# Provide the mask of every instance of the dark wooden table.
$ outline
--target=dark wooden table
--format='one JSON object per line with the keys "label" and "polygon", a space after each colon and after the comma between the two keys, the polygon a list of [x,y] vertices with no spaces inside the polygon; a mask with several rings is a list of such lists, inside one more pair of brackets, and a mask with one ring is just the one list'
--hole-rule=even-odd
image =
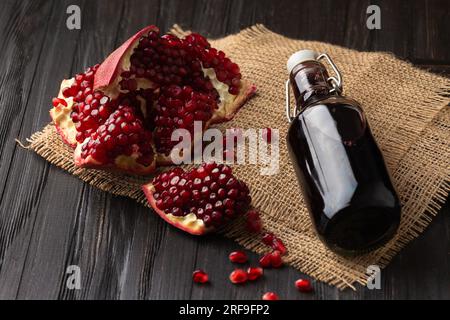
{"label": "dark wooden table", "polygon": [[[265,280],[240,288],[230,284],[226,277],[232,268],[227,261],[227,253],[239,247],[230,240],[218,237],[194,238],[169,227],[149,210],[128,199],[113,196],[93,188],[18,146],[14,139],[24,140],[50,121],[48,113],[51,99],[57,91],[61,79],[100,61],[127,37],[145,25],[156,24],[164,31],[175,23],[213,37],[229,34],[256,23],[263,23],[272,30],[292,37],[325,41],[361,50],[376,50],[389,51],[433,72],[450,74],[450,3],[446,1],[376,1],[381,8],[382,29],[369,31],[366,27],[366,8],[374,1],[224,1],[120,1],[66,0],[62,1],[2,0],[0,6],[0,268],[0,298],[21,299],[259,299],[264,291],[273,290],[283,298],[300,299],[347,299],[450,298],[450,217],[448,204],[439,214],[423,235],[406,247],[382,273],[382,290],[374,290],[358,287],[358,291],[346,290],[342,292],[325,284],[315,283],[316,294],[306,296],[296,292],[292,282],[303,275],[292,268],[268,272]],[[78,4],[82,10],[82,29],[71,31],[66,28],[66,8],[71,4]],[[77,264],[81,269],[81,290],[68,290],[66,286],[66,267]],[[198,267],[206,269],[212,278],[212,284],[207,286],[192,285],[191,271]],[[252,261],[256,261],[257,255],[251,254]]]}

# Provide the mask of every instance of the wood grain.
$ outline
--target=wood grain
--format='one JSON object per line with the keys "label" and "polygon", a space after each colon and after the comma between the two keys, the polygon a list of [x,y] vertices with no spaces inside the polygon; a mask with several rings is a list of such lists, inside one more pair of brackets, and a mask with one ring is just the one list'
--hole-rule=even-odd
{"label": "wood grain", "polygon": [[[295,291],[293,282],[304,275],[291,268],[267,272],[265,280],[243,287],[236,288],[226,280],[233,267],[227,262],[227,254],[238,247],[233,241],[214,236],[197,239],[169,227],[148,210],[128,199],[111,196],[82,183],[75,178],[48,164],[36,155],[17,146],[15,138],[23,140],[49,121],[48,111],[51,98],[57,91],[61,79],[100,61],[130,35],[145,25],[156,24],[164,31],[175,23],[212,37],[217,37],[236,32],[255,23],[263,23],[272,30],[292,37],[329,42],[361,50],[375,50],[388,51],[434,72],[450,75],[449,3],[445,1],[375,1],[382,8],[382,29],[369,31],[365,26],[366,8],[373,1],[248,1],[214,0],[155,1],[133,0],[70,1],[6,0],[0,4],[0,149],[0,299],[259,299],[264,292],[270,290],[278,292],[283,299],[383,299],[418,298],[450,299],[450,217],[448,204],[423,235],[405,248],[382,274],[382,290],[341,291],[317,282],[315,295],[303,295]],[[82,8],[82,29],[71,31],[66,28],[66,7],[75,3]],[[79,265],[82,273],[82,290],[67,290],[65,269],[70,265]],[[192,286],[191,273],[196,268],[203,268],[210,273],[213,282],[207,286]],[[252,263],[257,261],[257,256],[249,252]]]}

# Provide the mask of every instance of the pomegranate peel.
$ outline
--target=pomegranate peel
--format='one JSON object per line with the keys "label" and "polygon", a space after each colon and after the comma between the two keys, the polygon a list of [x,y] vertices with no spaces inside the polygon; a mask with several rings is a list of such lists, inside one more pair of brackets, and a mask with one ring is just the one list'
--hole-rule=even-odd
{"label": "pomegranate peel", "polygon": [[[104,88],[111,85],[114,81],[118,81],[120,72],[129,68],[129,57],[135,47],[139,44],[138,40],[144,35],[149,33],[150,31],[154,31],[159,32],[159,28],[153,25],[151,25],[144,28],[131,37],[126,41],[118,48],[109,55],[102,63],[95,74],[94,78],[94,82],[93,89],[95,90]],[[128,61],[124,61],[128,59]]]}
{"label": "pomegranate peel", "polygon": [[71,147],[75,148],[77,144],[76,137],[76,129],[74,124],[70,118],[70,114],[72,110],[73,103],[73,98],[64,98],[62,91],[65,87],[70,87],[74,81],[71,79],[69,80],[63,80],[61,84],[57,99],[60,99],[65,102],[65,105],[61,103],[54,105],[52,109],[51,108],[49,112],[53,122],[57,131],[60,135],[63,141]]}

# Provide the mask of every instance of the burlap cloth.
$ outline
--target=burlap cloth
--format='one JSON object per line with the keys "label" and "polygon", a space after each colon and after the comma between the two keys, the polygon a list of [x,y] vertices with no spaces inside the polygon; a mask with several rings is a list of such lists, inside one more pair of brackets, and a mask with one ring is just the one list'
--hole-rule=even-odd
{"label": "burlap cloth", "polygon": [[[242,165],[234,167],[236,174],[250,185],[253,204],[261,210],[264,226],[284,239],[289,251],[286,262],[316,279],[341,288],[353,287],[356,282],[364,285],[367,281],[366,267],[373,264],[383,267],[410,241],[419,235],[432,220],[449,193],[450,125],[449,96],[450,80],[418,69],[385,53],[360,52],[325,43],[290,39],[272,32],[261,25],[257,25],[225,38],[211,41],[213,46],[223,50],[240,65],[243,75],[258,86],[258,94],[244,106],[234,120],[220,127],[260,128],[271,127],[280,129],[280,173],[272,176],[259,175],[260,166]],[[349,260],[336,255],[327,249],[315,235],[297,183],[284,141],[288,126],[284,110],[284,83],[287,78],[285,64],[291,53],[304,48],[329,53],[343,74],[345,94],[359,101],[365,109],[375,136],[382,150],[403,205],[403,212],[400,229],[396,237],[382,248],[367,255]],[[29,147],[47,160],[94,186],[117,195],[127,196],[143,204],[148,205],[140,187],[148,178],[125,176],[106,172],[76,168],[72,159],[72,150],[61,141],[53,126],[49,124],[43,130],[32,135]],[[235,223],[222,232],[249,249],[261,253],[267,250],[259,241],[244,231],[239,223]],[[179,35],[184,31],[175,26],[172,32]]]}

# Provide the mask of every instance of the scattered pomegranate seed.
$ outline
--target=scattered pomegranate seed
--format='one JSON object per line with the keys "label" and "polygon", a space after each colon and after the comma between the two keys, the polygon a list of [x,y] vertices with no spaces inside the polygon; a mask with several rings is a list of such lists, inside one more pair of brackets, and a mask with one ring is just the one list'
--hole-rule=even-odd
{"label": "scattered pomegranate seed", "polygon": [[231,252],[229,256],[229,260],[234,263],[238,263],[242,264],[247,262],[248,260],[248,258],[245,252],[241,251],[233,251],[235,252]]}
{"label": "scattered pomegranate seed", "polygon": [[285,246],[283,242],[277,237],[272,233],[264,233],[262,238],[262,242],[267,245],[271,247],[273,249],[279,251],[282,255],[286,253],[287,251]]}
{"label": "scattered pomegranate seed", "polygon": [[261,232],[262,228],[262,223],[260,217],[260,213],[255,210],[251,210],[247,213],[246,220],[246,226],[248,231],[253,233],[257,233]]}
{"label": "scattered pomegranate seed", "polygon": [[207,273],[200,269],[193,272],[193,281],[196,283],[206,283],[209,281],[209,277],[208,277]]}
{"label": "scattered pomegranate seed", "polygon": [[271,246],[273,241],[274,237],[273,233],[269,233],[267,232],[263,234],[262,238],[262,242],[267,245],[270,246]]}
{"label": "scattered pomegranate seed", "polygon": [[279,238],[275,238],[273,241],[272,248],[275,250],[279,251],[282,255],[286,253],[287,251],[285,246],[283,242]]}
{"label": "scattered pomegranate seed", "polygon": [[265,293],[262,297],[262,300],[279,300],[279,298],[277,294],[273,292],[269,292]]}
{"label": "scattered pomegranate seed", "polygon": [[271,253],[271,266],[275,268],[278,268],[282,266],[283,265],[283,261],[282,261],[280,252],[277,250],[275,250],[275,251]]}
{"label": "scattered pomegranate seed", "polygon": [[262,256],[259,261],[260,266],[264,268],[270,268],[271,266],[271,253],[269,253]]}
{"label": "scattered pomegranate seed", "polygon": [[261,257],[259,261],[261,267],[266,268],[271,268],[269,267],[277,268],[281,267],[283,264],[282,258],[281,257],[281,253],[277,250],[274,251],[266,254]]}
{"label": "scattered pomegranate seed", "polygon": [[241,269],[236,269],[231,273],[229,277],[230,281],[234,284],[241,284],[247,282],[248,278],[247,272]]}
{"label": "scattered pomegranate seed", "polygon": [[248,279],[248,280],[252,281],[256,280],[262,276],[263,274],[263,269],[259,267],[250,267],[247,269]]}
{"label": "scattered pomegranate seed", "polygon": [[295,283],[296,288],[301,292],[308,293],[313,291],[313,289],[309,281],[305,279],[298,279]]}

